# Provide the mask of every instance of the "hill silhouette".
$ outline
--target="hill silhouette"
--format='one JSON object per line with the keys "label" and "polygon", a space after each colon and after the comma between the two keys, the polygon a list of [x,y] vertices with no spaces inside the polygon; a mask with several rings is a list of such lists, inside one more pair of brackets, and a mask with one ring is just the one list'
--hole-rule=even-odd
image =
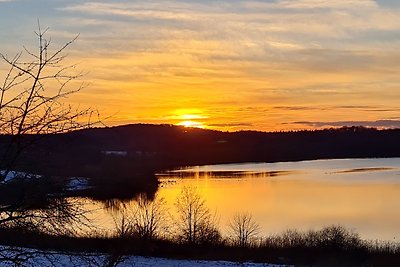
{"label": "hill silhouette", "polygon": [[[127,191],[150,186],[150,191],[155,192],[158,183],[154,173],[166,169],[192,165],[249,162],[270,162],[344,158],[400,157],[400,129],[383,130],[361,127],[345,127],[341,128],[309,131],[279,132],[264,132],[250,131],[230,132],[166,125],[135,124],[105,128],[95,128],[82,130],[69,133],[45,136],[25,150],[16,169],[36,173],[63,176],[77,176],[90,177],[105,188],[111,185],[115,187],[119,185]],[[3,150],[9,136],[0,136],[1,144],[0,151]],[[25,142],[39,137],[26,135]],[[125,181],[130,181],[128,187]]]}
{"label": "hill silhouette", "polygon": [[[72,164],[73,168],[67,171],[79,176],[79,171],[84,167],[88,168],[107,158],[113,161],[122,161],[129,158],[132,164],[136,162],[144,163],[148,166],[158,170],[165,168],[171,168],[190,165],[247,162],[270,162],[341,158],[396,157],[400,156],[400,129],[384,130],[361,127],[346,127],[335,129],[295,131],[291,132],[265,132],[249,131],[229,132],[165,125],[136,124],[104,128],[95,128],[48,136],[27,149],[24,155],[24,163],[20,167],[31,165],[46,165],[59,170]],[[0,136],[3,144],[9,136]],[[27,140],[34,137],[26,135]]]}

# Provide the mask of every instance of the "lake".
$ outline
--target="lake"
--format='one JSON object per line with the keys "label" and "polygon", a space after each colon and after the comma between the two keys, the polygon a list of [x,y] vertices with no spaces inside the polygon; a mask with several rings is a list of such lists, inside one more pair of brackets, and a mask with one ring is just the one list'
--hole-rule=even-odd
{"label": "lake", "polygon": [[227,233],[229,221],[235,213],[244,211],[250,213],[261,227],[263,235],[278,233],[288,229],[308,230],[312,228],[316,230],[328,225],[339,224],[356,231],[365,239],[400,240],[400,158],[388,159],[351,159],[272,163],[254,163],[232,164],[200,166],[184,168],[157,174],[161,183],[157,196],[164,198],[171,215],[175,214],[174,204],[183,186],[196,187],[210,209],[218,218],[219,226],[223,233]]}

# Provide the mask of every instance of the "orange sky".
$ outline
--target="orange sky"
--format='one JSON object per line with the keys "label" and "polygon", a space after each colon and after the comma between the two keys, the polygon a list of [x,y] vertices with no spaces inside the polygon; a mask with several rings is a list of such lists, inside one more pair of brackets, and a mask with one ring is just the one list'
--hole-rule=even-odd
{"label": "orange sky", "polygon": [[[162,123],[188,125],[224,130],[252,129],[264,131],[316,128],[346,125],[361,125],[383,127],[400,127],[400,51],[400,4],[395,1],[350,0],[332,1],[311,0],[229,1],[78,1],[69,0],[55,1],[44,0],[34,4],[28,0],[14,1],[0,1],[0,25],[3,52],[16,53],[23,44],[31,46],[36,18],[40,18],[42,24],[50,26],[50,34],[56,46],[80,33],[80,37],[69,51],[69,61],[78,63],[81,70],[88,73],[84,79],[90,86],[68,101],[98,108],[108,125],[132,123]],[[16,18],[20,23],[12,23]]]}

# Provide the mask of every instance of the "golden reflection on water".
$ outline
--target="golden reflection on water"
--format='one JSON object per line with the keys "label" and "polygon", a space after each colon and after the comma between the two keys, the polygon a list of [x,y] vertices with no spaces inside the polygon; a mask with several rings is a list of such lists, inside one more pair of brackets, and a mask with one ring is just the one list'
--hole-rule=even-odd
{"label": "golden reflection on water", "polygon": [[209,208],[217,213],[221,230],[227,233],[229,220],[236,212],[247,211],[251,213],[262,228],[262,232],[266,235],[281,232],[289,228],[295,228],[301,230],[318,229],[322,227],[334,224],[340,224],[359,232],[363,238],[371,239],[398,240],[400,235],[400,184],[380,182],[367,183],[337,182],[331,180],[303,179],[289,178],[292,176],[261,177],[244,174],[241,178],[223,179],[212,177],[206,174],[193,173],[192,178],[177,178],[171,177],[161,179],[162,185],[158,193],[159,196],[165,198],[170,211],[174,214],[174,203],[182,187],[187,185],[197,187],[200,193],[204,198]]}
{"label": "golden reflection on water", "polygon": [[[316,230],[334,224],[340,224],[356,231],[365,239],[400,240],[400,159],[384,159],[352,160],[334,160],[286,163],[257,164],[216,165],[196,167],[182,170],[163,173],[158,175],[161,182],[157,195],[166,200],[167,209],[172,217],[177,217],[174,204],[183,186],[189,186],[196,187],[205,200],[207,205],[219,220],[219,226],[224,234],[228,234],[228,223],[235,213],[245,211],[251,213],[262,229],[261,236],[279,233],[288,229],[308,230],[312,229]],[[104,204],[87,202],[91,209],[98,209],[91,216],[101,233],[110,233],[114,230],[112,215],[118,214],[117,210],[104,209]],[[173,222],[173,218],[169,218],[168,223]]]}

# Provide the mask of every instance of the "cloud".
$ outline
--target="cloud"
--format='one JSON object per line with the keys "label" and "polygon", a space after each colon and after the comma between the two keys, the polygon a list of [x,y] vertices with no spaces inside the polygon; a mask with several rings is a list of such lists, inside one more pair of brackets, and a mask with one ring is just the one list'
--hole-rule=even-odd
{"label": "cloud", "polygon": [[373,1],[369,0],[346,0],[336,1],[316,0],[281,0],[280,3],[283,7],[288,8],[304,9],[327,8],[333,9],[342,8],[348,8],[348,6],[365,7],[375,7],[376,5],[377,4]]}
{"label": "cloud", "polygon": [[[70,52],[71,59],[82,63],[82,68],[91,72],[86,78],[92,83],[83,100],[120,111],[127,118],[147,118],[157,117],[157,113],[169,114],[171,110],[195,106],[205,110],[212,110],[218,105],[223,111],[214,113],[206,122],[219,127],[247,128],[290,127],[301,125],[295,123],[282,126],[281,121],[300,121],[310,122],[324,120],[345,122],[380,119],[378,112],[385,112],[385,118],[397,116],[399,111],[396,107],[400,94],[400,64],[400,9],[392,8],[400,5],[399,1],[379,0],[344,0],[338,1],[316,0],[227,0],[215,1],[173,0],[159,1],[127,0],[113,1],[109,0],[87,1],[64,0],[60,1],[41,0],[42,5],[26,0],[2,5],[0,16],[2,46],[12,51],[17,43],[25,44],[26,36],[34,30],[35,17],[40,17],[44,24],[51,26],[52,40],[67,39],[79,32],[81,36]],[[252,106],[252,110],[243,107]]]}
{"label": "cloud", "polygon": [[250,127],[255,126],[251,123],[235,122],[231,122],[229,123],[213,123],[207,124],[207,126],[212,127],[224,128],[231,127]]}
{"label": "cloud", "polygon": [[385,7],[391,7],[391,8],[395,7],[399,8],[400,6],[400,2],[397,0],[375,0],[378,5]]}
{"label": "cloud", "polygon": [[331,106],[327,105],[329,106],[274,106],[273,109],[281,110],[294,111],[314,111],[335,110],[340,109],[369,111],[374,112],[400,112],[400,108],[387,106],[387,107],[383,106],[369,105],[337,105]]}
{"label": "cloud", "polygon": [[315,128],[332,127],[341,127],[348,126],[346,127],[357,126],[371,127],[378,128],[400,128],[400,120],[379,120],[375,121],[334,121],[328,122],[306,121],[301,121],[286,123],[284,124],[291,124],[302,125],[311,127]]}
{"label": "cloud", "polygon": [[327,108],[319,107],[301,106],[274,106],[273,109],[288,111],[296,111],[294,112],[301,111],[320,110],[324,110]]}
{"label": "cloud", "polygon": [[115,16],[130,17],[138,19],[144,19],[175,20],[192,20],[194,19],[190,14],[189,10],[183,10],[171,8],[170,10],[166,9],[165,7],[161,8],[157,5],[151,4],[147,4],[143,9],[143,6],[139,4],[135,3],[126,3],[122,2],[116,3],[90,2],[85,2],[87,3],[71,5],[59,9],[64,11],[84,13],[94,15],[108,15]]}

